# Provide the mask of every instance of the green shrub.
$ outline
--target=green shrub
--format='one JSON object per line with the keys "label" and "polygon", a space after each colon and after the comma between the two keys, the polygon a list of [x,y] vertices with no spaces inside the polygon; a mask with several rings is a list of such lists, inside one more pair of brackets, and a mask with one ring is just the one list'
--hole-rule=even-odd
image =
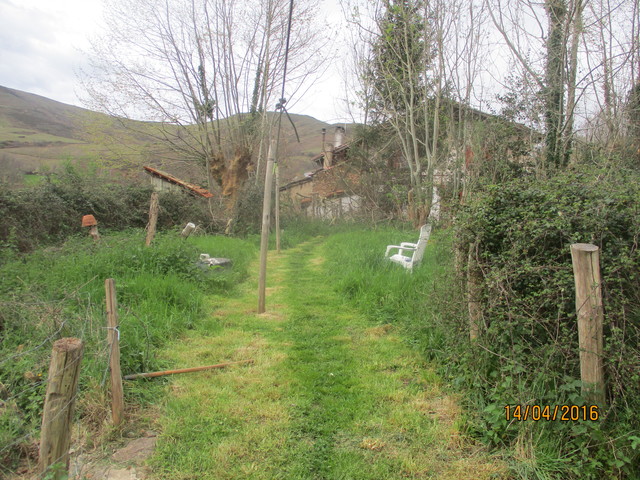
{"label": "green shrub", "polygon": [[[150,186],[114,184],[104,179],[81,176],[70,166],[65,171],[49,181],[21,190],[0,188],[0,217],[4,220],[0,224],[0,263],[14,257],[16,252],[29,252],[40,246],[59,243],[73,235],[87,235],[86,229],[81,228],[82,215],[93,214],[99,222],[99,229],[123,230],[129,228],[142,228],[147,224],[150,198],[152,190]],[[161,192],[160,197],[160,211],[158,226],[160,230],[192,222],[202,225],[209,231],[215,231],[205,200],[193,197],[181,192]]]}
{"label": "green shrub", "polygon": [[[544,181],[529,178],[487,187],[460,215],[458,233],[459,248],[466,253],[469,244],[475,244],[484,282],[484,329],[477,345],[466,357],[466,381],[477,394],[474,407],[480,412],[476,431],[492,442],[511,445],[534,437],[540,453],[553,444],[556,457],[567,461],[552,468],[560,473],[550,478],[636,478],[640,473],[640,451],[637,440],[640,429],[637,412],[640,407],[640,253],[638,249],[640,230],[640,175],[620,169],[616,171],[591,170],[584,172],[566,172]],[[504,404],[585,405],[581,390],[573,276],[569,245],[573,243],[592,243],[600,247],[605,313],[605,342],[604,363],[609,407],[598,422],[505,422]],[[542,478],[534,471],[541,466],[533,460],[530,472],[522,478]]]}

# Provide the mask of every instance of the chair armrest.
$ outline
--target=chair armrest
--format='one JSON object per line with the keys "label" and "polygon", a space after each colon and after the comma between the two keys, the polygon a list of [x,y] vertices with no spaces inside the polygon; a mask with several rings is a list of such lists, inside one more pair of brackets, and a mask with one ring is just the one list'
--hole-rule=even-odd
{"label": "chair armrest", "polygon": [[415,249],[416,247],[417,249],[417,244],[415,243],[406,242],[402,242],[400,245],[403,247],[410,247]]}
{"label": "chair armrest", "polygon": [[399,249],[399,254],[402,255],[404,250],[412,251],[416,250],[416,248],[403,246],[401,244],[400,246],[394,245],[388,245],[385,253],[385,257],[389,257],[389,252],[394,249]]}

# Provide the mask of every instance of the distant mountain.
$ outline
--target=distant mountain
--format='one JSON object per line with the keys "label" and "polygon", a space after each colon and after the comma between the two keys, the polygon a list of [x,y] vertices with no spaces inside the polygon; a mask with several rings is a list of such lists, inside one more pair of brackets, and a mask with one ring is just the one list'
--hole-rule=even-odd
{"label": "distant mountain", "polygon": [[[188,181],[202,184],[202,172],[196,165],[163,147],[148,133],[160,125],[147,122],[138,122],[121,119],[62,103],[37,95],[0,86],[0,180],[16,186],[37,181],[41,174],[54,171],[65,162],[71,162],[82,168],[107,168],[115,177],[146,180],[141,168],[143,164],[153,165]],[[332,141],[334,127],[309,116],[290,114],[301,140],[298,144],[293,128],[287,118],[283,118],[280,152],[281,169],[283,182],[300,176],[316,167],[312,160],[322,149],[322,128],[327,129],[327,141]],[[348,136],[351,125],[346,125]]]}
{"label": "distant mountain", "polygon": [[[19,144],[43,142],[43,136],[58,137],[58,141],[67,143],[72,140],[81,140],[82,129],[79,119],[83,113],[89,112],[81,108],[65,104],[37,95],[7,88],[0,86],[0,145],[4,146],[8,143],[13,142]],[[56,139],[47,139],[52,142]]]}

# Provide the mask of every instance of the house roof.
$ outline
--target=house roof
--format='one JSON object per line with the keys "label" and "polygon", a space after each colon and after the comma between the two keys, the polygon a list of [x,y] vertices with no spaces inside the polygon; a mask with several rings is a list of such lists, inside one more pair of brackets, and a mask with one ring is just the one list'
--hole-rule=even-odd
{"label": "house roof", "polygon": [[[312,181],[314,176],[318,173],[335,167],[335,165],[327,168],[323,168],[322,166],[324,163],[324,152],[323,152],[310,159],[322,167],[320,168],[308,173],[306,173],[304,178],[294,180],[285,185],[280,187],[278,191],[285,191],[295,186],[303,184]],[[334,155],[343,152],[347,151],[351,145],[351,143],[346,143],[336,147],[332,151]]]}
{"label": "house roof", "polygon": [[[334,155],[340,153],[349,149],[350,145],[350,143],[346,143],[334,148],[332,151]],[[311,159],[313,161],[318,164],[322,166],[323,164],[324,156],[324,152],[317,155]]]}
{"label": "house roof", "polygon": [[313,177],[317,172],[323,170],[321,169],[312,172],[308,174],[304,174],[306,175],[304,178],[295,180],[279,188],[279,191],[285,191],[295,186],[310,182],[313,180]]}
{"label": "house roof", "polygon": [[147,166],[142,166],[150,175],[154,177],[159,178],[169,183],[177,185],[187,190],[192,194],[201,196],[205,198],[209,198],[213,197],[213,194],[207,190],[197,185],[186,182],[171,175],[151,167]]}

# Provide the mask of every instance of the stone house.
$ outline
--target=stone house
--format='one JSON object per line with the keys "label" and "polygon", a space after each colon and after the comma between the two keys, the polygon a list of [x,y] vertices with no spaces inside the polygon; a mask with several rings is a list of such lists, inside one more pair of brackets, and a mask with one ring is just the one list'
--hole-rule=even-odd
{"label": "stone house", "polygon": [[349,149],[349,143],[345,143],[345,129],[339,126],[335,129],[333,142],[326,142],[326,130],[323,128],[323,152],[312,158],[319,168],[305,174],[303,178],[295,180],[279,188],[282,201],[287,203],[298,212],[314,217],[328,219],[340,218],[354,214],[361,207],[361,198],[357,193],[357,187],[359,183],[359,174],[348,167],[347,156]]}

